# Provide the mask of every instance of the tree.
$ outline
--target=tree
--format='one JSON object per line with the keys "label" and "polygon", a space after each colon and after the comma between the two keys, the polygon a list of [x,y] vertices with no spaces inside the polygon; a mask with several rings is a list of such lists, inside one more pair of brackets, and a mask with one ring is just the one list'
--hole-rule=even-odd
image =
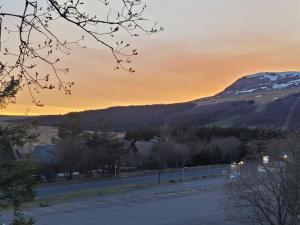
{"label": "tree", "polygon": [[161,172],[163,167],[166,163],[167,159],[168,160],[172,153],[172,146],[170,142],[166,141],[159,141],[158,143],[154,145],[148,158],[149,163],[152,164],[156,165],[156,167],[158,170],[158,184],[162,183],[161,182]]}
{"label": "tree", "polygon": [[66,137],[62,139],[57,143],[56,147],[58,162],[58,166],[60,171],[66,173],[67,173],[67,179],[73,179],[73,173],[75,172],[79,172],[85,168],[85,165],[89,163],[89,162],[85,160],[88,153],[88,149],[85,145],[84,141],[78,136],[77,138],[73,136],[71,137]]}
{"label": "tree", "polygon": [[[34,190],[37,184],[37,180],[33,175],[37,173],[36,163],[28,160],[21,160],[19,161],[13,161],[9,163],[2,164],[0,168],[0,206],[5,208],[11,206],[13,209],[14,220],[13,224],[17,224],[17,222],[22,220],[27,221],[22,218],[22,205],[29,202],[33,201],[36,194]],[[28,222],[32,221],[31,218]]]}
{"label": "tree", "polygon": [[80,114],[74,113],[71,113],[67,114],[62,123],[59,124],[59,126],[58,135],[60,139],[68,138],[76,138],[81,134],[82,134],[84,130],[82,120],[79,115]]}
{"label": "tree", "polygon": [[131,131],[127,131],[125,135],[125,139],[127,140],[140,141],[149,141],[154,138],[158,135],[158,133],[157,129],[145,127]]}
{"label": "tree", "polygon": [[35,141],[38,136],[38,134],[34,131],[35,127],[33,124],[10,124],[7,126],[0,126],[0,164],[5,163],[14,159],[15,157],[13,153],[13,148],[16,146],[22,146],[28,142],[32,142]]}
{"label": "tree", "polygon": [[35,222],[31,219],[27,220],[23,218],[21,212],[23,204],[31,201],[35,198],[35,193],[34,189],[37,183],[34,176],[37,172],[37,166],[35,162],[28,160],[16,160],[13,150],[14,146],[23,146],[26,142],[35,140],[37,136],[30,128],[30,126],[15,125],[11,125],[6,127],[0,127],[0,175],[0,207],[4,208],[8,207],[12,207],[14,212],[14,219],[13,224],[25,224],[29,225]]}
{"label": "tree", "polygon": [[228,137],[226,138],[215,138],[211,141],[210,146],[210,151],[212,156],[210,162],[210,164],[229,163],[236,161],[240,161],[241,153],[241,143],[237,138],[233,137]]}
{"label": "tree", "polygon": [[169,166],[176,168],[181,167],[179,166],[184,167],[189,164],[189,160],[190,150],[187,146],[181,143],[174,142],[173,141],[172,146],[173,151],[170,158],[170,161],[168,165]]}
{"label": "tree", "polygon": [[166,164],[167,159],[169,158],[170,154],[173,150],[171,142],[171,129],[169,126],[165,125],[159,129],[159,136],[158,141],[153,147],[150,154],[149,159],[150,157],[150,161],[154,162],[154,164],[157,164],[158,172],[158,184],[162,183],[161,182],[161,171],[163,167],[163,164]]}
{"label": "tree", "polygon": [[120,161],[122,157],[125,153],[125,150],[122,142],[121,142],[115,138],[112,137],[108,134],[100,132],[95,132],[87,139],[86,144],[90,150],[90,158],[89,162],[93,169],[97,170],[101,169],[98,167],[101,167],[103,175],[107,166],[109,171],[109,172],[113,172],[113,170],[117,168],[114,167],[118,165],[120,166]]}
{"label": "tree", "polygon": [[[147,21],[143,16],[146,6],[143,0],[119,0],[118,3],[107,0],[99,0],[99,15],[95,15],[88,9],[90,6],[87,0],[24,0],[23,9],[18,12],[17,10],[10,12],[3,6],[0,7],[0,47],[5,53],[0,62],[0,106],[4,106],[15,99],[16,95],[26,84],[35,104],[40,106],[43,104],[35,98],[35,93],[39,93],[40,89],[54,89],[56,86],[66,94],[71,94],[70,90],[74,83],[69,81],[65,82],[60,75],[70,72],[68,68],[62,68],[60,64],[60,56],[69,55],[73,45],[84,47],[83,42],[86,38],[93,40],[110,50],[116,62],[115,69],[123,69],[130,72],[136,72],[131,66],[131,57],[138,54],[136,49],[131,49],[130,44],[118,39],[118,35],[126,33],[133,37],[137,37],[142,32],[149,34],[155,33],[163,29],[155,24],[147,28]],[[67,40],[66,33],[59,32],[55,29],[58,25],[73,27],[77,32],[83,34],[72,40]],[[13,48],[6,42],[1,41],[13,39]],[[47,72],[42,72],[41,65],[48,66]],[[51,75],[55,77],[58,84],[55,85]]]}
{"label": "tree", "polygon": [[39,162],[39,173],[40,171],[39,177],[40,179],[45,178],[45,180],[49,183],[54,183],[56,181],[58,169],[58,162]]}
{"label": "tree", "polygon": [[63,172],[67,172],[68,176],[67,175],[68,180],[73,178],[73,172],[79,172],[82,168],[84,163],[89,163],[82,160],[77,160],[85,158],[88,150],[85,145],[84,140],[84,131],[81,119],[78,114],[72,113],[67,115],[65,119],[59,126],[58,137],[59,135],[59,140],[55,140],[56,145],[56,149],[59,169]]}
{"label": "tree", "polygon": [[265,142],[256,142],[252,143],[249,158],[255,159],[253,163],[249,163],[241,169],[241,177],[233,182],[229,182],[227,186],[227,190],[234,207],[242,209],[242,213],[252,216],[242,217],[243,221],[251,224],[272,225],[295,225],[300,223],[300,185],[299,181],[300,177],[300,162],[299,135],[283,139],[276,139]]}

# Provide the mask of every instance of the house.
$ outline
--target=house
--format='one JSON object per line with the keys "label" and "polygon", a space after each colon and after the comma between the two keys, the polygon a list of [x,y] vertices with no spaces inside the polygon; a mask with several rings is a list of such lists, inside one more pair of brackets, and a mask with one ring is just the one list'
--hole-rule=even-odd
{"label": "house", "polygon": [[156,143],[157,145],[157,139],[152,139],[149,141],[137,141],[135,142],[135,146],[140,157],[145,157],[149,156],[149,155],[151,152],[151,150]]}
{"label": "house", "polygon": [[55,145],[46,144],[44,145],[36,145],[33,150],[32,155],[34,158],[41,162],[46,163],[54,163],[57,161],[57,157],[55,147]]}
{"label": "house", "polygon": [[140,166],[143,164],[143,160],[147,158],[151,152],[151,150],[156,143],[158,142],[157,139],[153,139],[149,141],[124,141],[124,146],[128,153],[127,155],[123,157],[123,161],[125,161],[127,165],[133,168],[135,168]]}

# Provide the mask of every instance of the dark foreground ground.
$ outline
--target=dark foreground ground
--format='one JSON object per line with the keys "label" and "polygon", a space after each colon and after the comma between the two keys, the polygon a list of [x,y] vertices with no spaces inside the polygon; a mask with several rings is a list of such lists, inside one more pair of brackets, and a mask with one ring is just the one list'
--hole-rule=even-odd
{"label": "dark foreground ground", "polygon": [[[75,201],[44,208],[36,208],[26,211],[25,215],[34,217],[37,221],[36,225],[231,225],[235,224],[228,216],[226,210],[226,204],[224,190],[224,177],[210,178],[197,180],[184,183],[179,183],[159,186],[146,189],[114,194],[82,200]],[[10,213],[6,213],[1,217],[2,221],[7,224],[11,217]]]}

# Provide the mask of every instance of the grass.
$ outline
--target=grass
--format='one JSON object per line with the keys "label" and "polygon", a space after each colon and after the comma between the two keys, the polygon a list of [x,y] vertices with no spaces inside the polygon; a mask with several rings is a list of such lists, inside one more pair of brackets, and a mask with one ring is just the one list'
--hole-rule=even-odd
{"label": "grass", "polygon": [[73,184],[83,183],[94,182],[106,180],[113,179],[117,179],[121,177],[114,178],[116,177],[110,176],[112,177],[104,177],[96,176],[94,177],[75,177],[71,180],[63,179],[55,181],[57,182],[51,183],[41,183],[40,182],[39,187],[46,187],[57,186]]}
{"label": "grass", "polygon": [[137,184],[135,185],[127,185],[108,188],[95,189],[91,190],[87,190],[83,191],[64,194],[56,195],[55,196],[41,197],[36,198],[35,201],[29,206],[38,206],[43,208],[62,203],[76,200],[94,197],[106,195],[115,193],[119,193],[136,190],[148,188],[153,186],[157,186],[154,184]]}

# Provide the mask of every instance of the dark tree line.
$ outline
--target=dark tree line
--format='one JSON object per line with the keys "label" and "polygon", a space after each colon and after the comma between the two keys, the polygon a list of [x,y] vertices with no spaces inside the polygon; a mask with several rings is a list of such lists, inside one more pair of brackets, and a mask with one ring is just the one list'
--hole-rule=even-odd
{"label": "dark tree line", "polygon": [[[284,136],[285,132],[279,129],[273,129],[251,128],[225,127],[216,127],[218,126],[210,127],[186,126],[172,126],[169,131],[174,138],[181,142],[190,141],[201,140],[205,140],[210,141],[214,138],[218,138],[235,137],[242,141],[248,141],[256,139],[263,140],[273,138],[279,138]],[[158,137],[160,132],[159,128],[142,127],[138,129],[126,132],[125,139],[130,140],[149,140],[153,138]]]}
{"label": "dark tree line", "polygon": [[78,172],[85,177],[89,177],[95,175],[101,176],[99,175],[113,174],[115,171],[115,166],[120,167],[120,158],[126,153],[122,142],[113,136],[113,134],[107,131],[106,126],[99,125],[98,127],[103,129],[92,131],[87,131],[83,129],[81,118],[76,114],[69,114],[65,121],[61,123],[58,133],[58,138],[53,140],[55,145],[53,154],[54,154],[53,160],[49,162],[40,162],[42,167],[41,174],[46,178],[48,182],[55,182],[57,173],[65,173],[68,180],[69,179],[73,179],[74,172]]}
{"label": "dark tree line", "polygon": [[[182,126],[178,127],[171,127],[168,129],[174,143],[178,143],[184,145],[188,150],[188,158],[186,164],[191,166],[215,164],[226,164],[243,159],[247,154],[249,150],[247,143],[253,140],[266,140],[276,138],[283,138],[286,133],[280,130],[268,129],[261,129],[257,128],[253,129],[247,128],[234,128],[212,127],[201,127]],[[125,139],[136,141],[147,141],[160,137],[160,129],[156,128],[145,128],[141,128],[133,131],[128,131],[125,136]]]}
{"label": "dark tree line", "polygon": [[135,168],[136,170],[170,168],[176,168],[184,166],[193,166],[219,164],[227,164],[240,161],[248,156],[249,148],[248,143],[252,140],[265,140],[284,137],[284,133],[279,130],[239,128],[205,127],[175,127],[143,128],[133,131],[128,131],[125,135],[125,140],[117,138],[115,134],[109,131],[104,120],[99,120],[99,124],[95,127],[93,131],[85,131],[82,120],[78,114],[69,114],[59,128],[59,137],[55,142],[55,146],[56,161],[50,165],[46,163],[42,167],[44,176],[46,176],[48,181],[54,181],[57,173],[66,173],[68,178],[72,180],[74,172],[80,172],[80,174],[86,177],[96,175],[101,176],[118,173],[121,168]]}

